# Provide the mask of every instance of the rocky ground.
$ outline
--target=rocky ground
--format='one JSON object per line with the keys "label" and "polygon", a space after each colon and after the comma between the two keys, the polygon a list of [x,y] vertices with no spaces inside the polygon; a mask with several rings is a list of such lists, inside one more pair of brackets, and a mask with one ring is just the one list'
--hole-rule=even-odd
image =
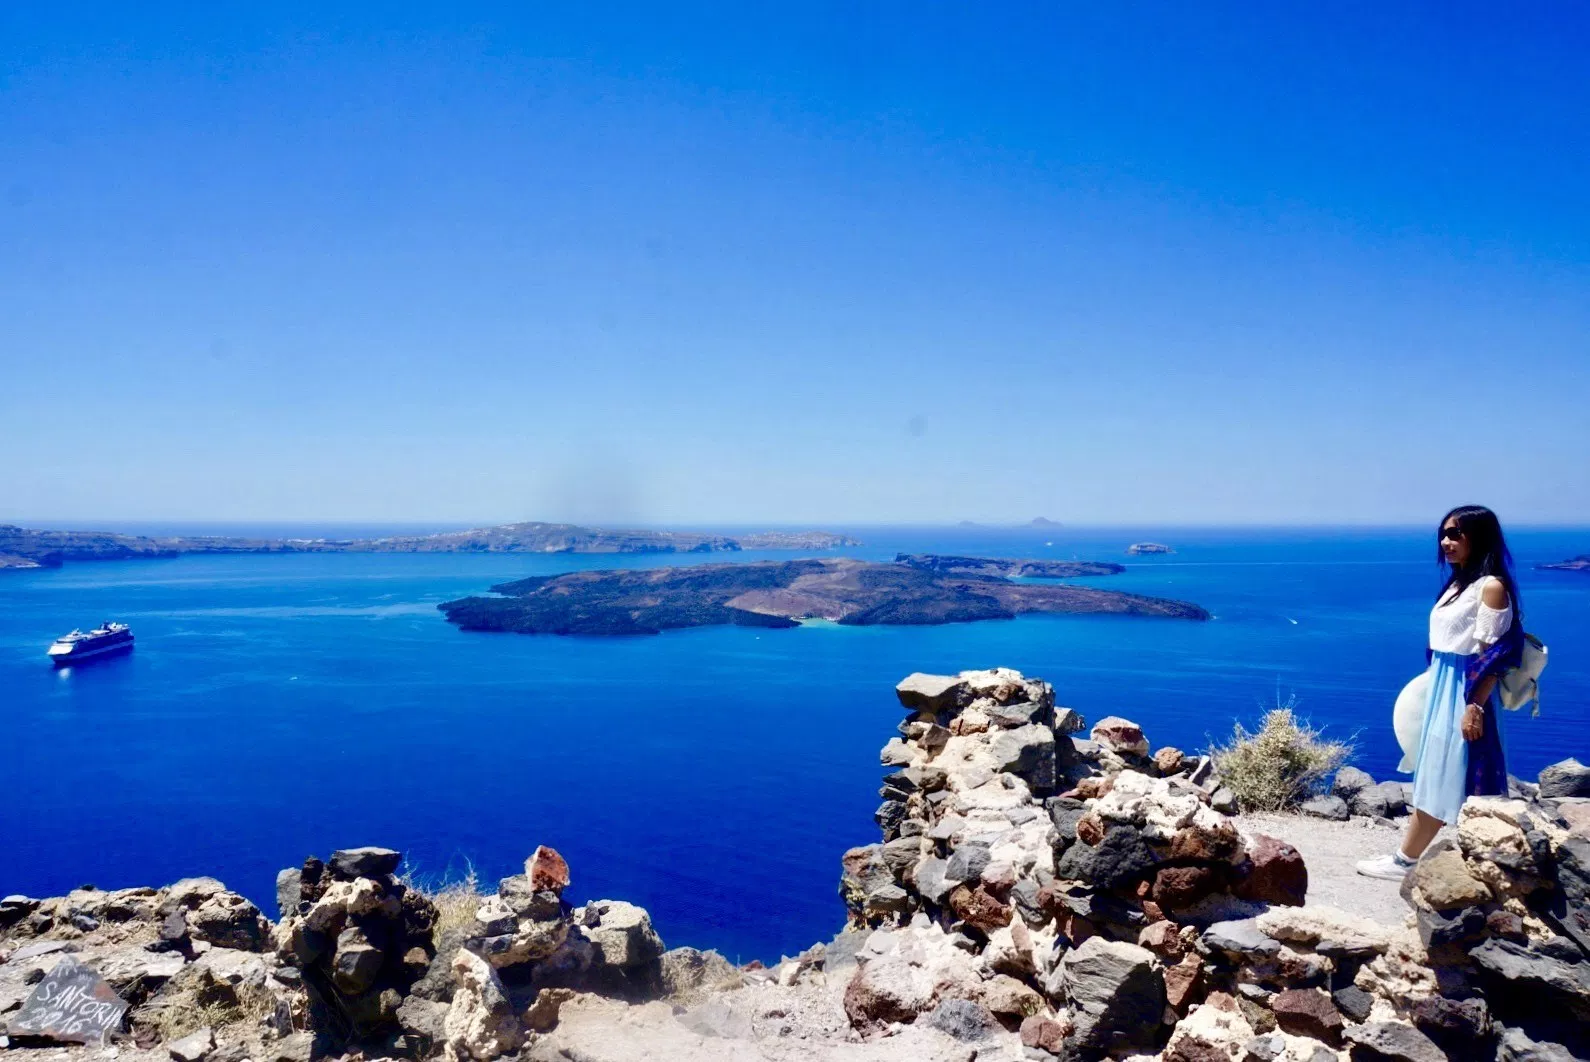
{"label": "rocky ground", "polygon": [[665,948],[643,910],[618,900],[568,905],[569,866],[544,847],[492,893],[438,903],[398,878],[400,854],[381,848],[346,849],[280,873],[277,923],[214,879],[191,879],[163,888],[0,899],[0,1057],[19,1062],[311,1062],[316,1059],[571,1062],[802,1060],[845,1062],[998,1062],[1143,1058],[1188,1062],[1486,1059],[1549,1062],[1585,1056],[1590,1025],[1590,769],[1566,760],[1508,798],[1473,798],[1400,887],[1355,877],[1351,863],[1395,843],[1401,788],[1345,770],[1316,816],[1236,816],[1207,759],[1151,746],[1131,721],[1102,719],[1089,730],[1042,682],[1002,670],[907,678],[897,691],[907,717],[884,750],[878,842],[845,852],[840,889],[849,920],[835,939],[772,967],[735,967],[713,952]]}
{"label": "rocky ground", "polygon": [[1384,855],[1401,842],[1402,826],[1362,819],[1335,822],[1299,815],[1269,814],[1243,814],[1236,819],[1240,829],[1282,837],[1299,850],[1309,870],[1308,905],[1332,907],[1391,926],[1402,925],[1410,912],[1395,883],[1366,878],[1356,873],[1355,864],[1361,860]]}

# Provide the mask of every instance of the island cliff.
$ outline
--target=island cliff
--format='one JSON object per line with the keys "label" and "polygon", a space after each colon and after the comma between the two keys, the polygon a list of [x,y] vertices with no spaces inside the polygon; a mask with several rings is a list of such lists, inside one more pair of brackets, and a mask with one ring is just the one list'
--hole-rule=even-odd
{"label": "island cliff", "polygon": [[1590,553],[1559,562],[1539,564],[1535,567],[1540,570],[1557,570],[1590,572]]}
{"label": "island cliff", "polygon": [[912,555],[910,563],[880,564],[845,558],[582,572],[528,578],[491,587],[499,597],[471,597],[440,604],[448,620],[467,630],[551,634],[650,634],[669,629],[718,625],[793,627],[802,619],[824,619],[847,625],[925,625],[1009,618],[1028,613],[1109,613],[1205,620],[1210,616],[1200,607],[1189,603],[1059,584],[1017,583],[1005,577],[981,574],[949,574],[965,566],[987,565],[1002,571],[1045,562],[992,561]]}
{"label": "island cliff", "polygon": [[145,536],[89,531],[35,530],[0,524],[0,569],[55,567],[66,561],[166,558],[192,553],[303,553],[340,552],[385,553],[679,553],[734,552],[744,550],[824,550],[861,545],[854,537],[820,531],[764,532],[734,537],[704,533],[654,530],[608,530],[565,524],[526,522],[434,534],[360,539],[256,538],[224,536]]}

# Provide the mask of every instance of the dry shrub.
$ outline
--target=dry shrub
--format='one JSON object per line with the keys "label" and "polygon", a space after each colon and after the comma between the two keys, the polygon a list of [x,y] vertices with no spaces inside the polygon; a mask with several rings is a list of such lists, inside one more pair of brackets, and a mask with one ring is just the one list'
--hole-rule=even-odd
{"label": "dry shrub", "polygon": [[1250,733],[1238,722],[1227,744],[1213,746],[1210,751],[1220,782],[1231,790],[1243,810],[1272,812],[1292,808],[1322,787],[1324,780],[1346,761],[1352,751],[1350,744],[1322,739],[1319,731],[1296,719],[1290,702],[1267,712],[1257,733]]}
{"label": "dry shrub", "polygon": [[430,899],[437,909],[437,918],[433,931],[433,939],[438,940],[449,929],[474,930],[476,912],[485,897],[480,891],[478,878],[473,864],[468,862],[465,875],[461,879],[431,884],[421,884],[412,877],[404,878],[405,885],[422,893]]}
{"label": "dry shrub", "polygon": [[176,1040],[205,1027],[217,1030],[240,1024],[258,1025],[275,1013],[276,1001],[269,991],[261,987],[243,986],[234,991],[220,992],[195,989],[194,985],[184,985],[166,991],[140,1008],[137,1015],[138,1023],[157,1031],[162,1041]]}

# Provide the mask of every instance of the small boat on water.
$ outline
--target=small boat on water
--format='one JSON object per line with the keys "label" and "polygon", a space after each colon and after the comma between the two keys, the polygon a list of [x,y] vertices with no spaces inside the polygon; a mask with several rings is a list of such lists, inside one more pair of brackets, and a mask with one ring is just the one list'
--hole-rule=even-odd
{"label": "small boat on water", "polygon": [[47,653],[57,667],[72,665],[87,659],[97,658],[129,651],[133,648],[134,638],[129,626],[123,623],[105,622],[101,626],[87,632],[76,630],[55,640],[50,646]]}

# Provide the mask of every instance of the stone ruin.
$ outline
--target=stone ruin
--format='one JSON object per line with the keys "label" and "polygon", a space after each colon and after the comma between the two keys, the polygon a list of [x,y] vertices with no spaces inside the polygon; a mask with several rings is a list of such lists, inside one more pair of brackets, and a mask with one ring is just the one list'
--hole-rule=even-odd
{"label": "stone ruin", "polygon": [[[1138,726],[1117,717],[1099,721],[1084,740],[1078,713],[1055,705],[1052,687],[1006,669],[911,676],[896,688],[907,717],[880,756],[887,773],[876,817],[883,841],[845,852],[840,889],[858,937],[843,1005],[857,1029],[880,1032],[919,1020],[951,1027],[1018,1027],[1027,1059],[1094,1059],[1143,1051],[1176,1062],[1322,1062],[1337,1058],[1563,1060],[1590,1054],[1590,807],[1544,799],[1524,785],[1520,799],[1471,798],[1451,840],[1433,844],[1403,886],[1414,915],[1404,927],[1385,926],[1326,907],[1305,906],[1309,874],[1298,852],[1280,839],[1239,831],[1208,760],[1165,747],[1153,753]],[[1383,789],[1363,813],[1384,816],[1393,794]],[[1574,783],[1558,779],[1570,766],[1548,768],[1553,791]]]}
{"label": "stone ruin", "polygon": [[[353,1051],[376,1056],[480,1062],[519,1052],[557,1023],[560,1004],[578,993],[596,993],[622,1001],[684,995],[734,971],[721,957],[687,948],[666,952],[644,909],[621,901],[599,900],[574,908],[562,898],[570,870],[556,850],[541,846],[527,859],[524,873],[502,879],[495,894],[480,896],[449,926],[432,900],[395,877],[403,856],[390,848],[354,848],[283,871],[276,878],[281,921],[273,926],[252,903],[210,878],[187,879],[166,889],[82,890],[49,901],[13,896],[0,900],[0,1030],[20,1016],[33,989],[55,966],[69,960],[89,966],[126,1009],[126,1034],[140,1049],[167,1041],[173,1062],[303,1062]],[[0,1039],[0,1047],[73,1040],[58,1029]],[[217,1022],[228,1027],[224,1043],[214,1035]]]}

